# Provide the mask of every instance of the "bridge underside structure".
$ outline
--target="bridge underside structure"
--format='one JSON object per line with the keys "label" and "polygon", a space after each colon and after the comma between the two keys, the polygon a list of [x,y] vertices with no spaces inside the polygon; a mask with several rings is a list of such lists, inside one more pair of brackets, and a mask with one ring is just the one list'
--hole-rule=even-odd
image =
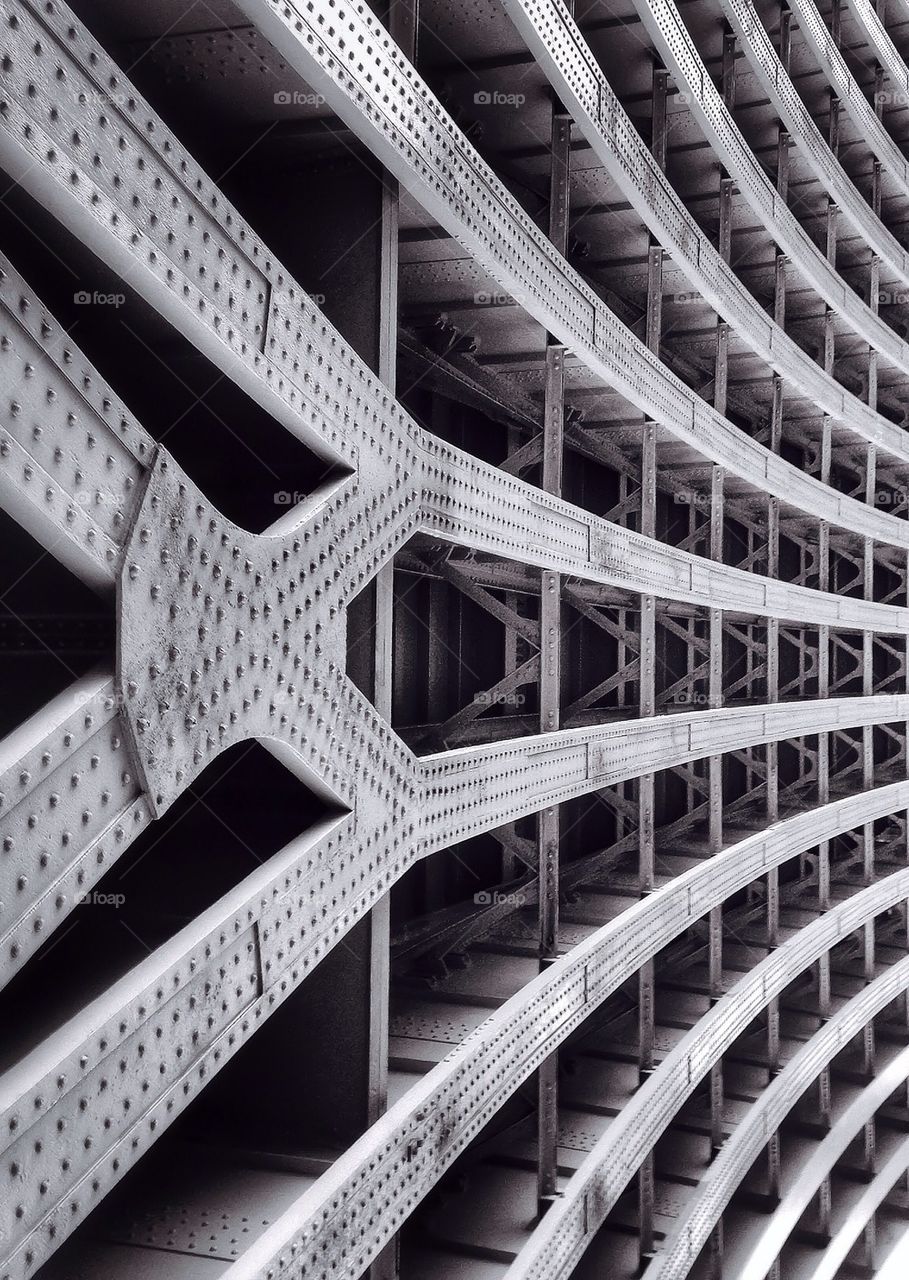
{"label": "bridge underside structure", "polygon": [[905,1275],[909,1185],[909,0],[374,0],[0,0],[0,1280],[588,1280],[806,1280]]}

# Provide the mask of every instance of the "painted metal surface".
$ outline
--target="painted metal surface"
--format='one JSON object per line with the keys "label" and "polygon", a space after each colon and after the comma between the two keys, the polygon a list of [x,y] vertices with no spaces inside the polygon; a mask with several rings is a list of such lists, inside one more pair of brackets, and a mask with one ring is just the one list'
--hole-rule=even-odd
{"label": "painted metal surface", "polygon": [[[569,1275],[587,1244],[661,1133],[724,1050],[758,1013],[801,972],[844,936],[902,900],[909,877],[904,869],[859,892],[791,936],[744,977],[677,1044],[629,1102],[572,1179],[567,1193],[538,1227],[508,1272],[510,1280]],[[775,1128],[764,1111],[780,1095],[791,1105],[829,1060],[876,1013],[905,989],[909,960],[899,960],[813,1035],[789,1073],[781,1072],[779,1090],[769,1087],[751,1110],[760,1144],[730,1183],[736,1186]],[[692,1221],[682,1219],[678,1235],[659,1251],[648,1269],[651,1275],[686,1275],[707,1240],[723,1202],[715,1170],[734,1160],[738,1149],[735,1140],[724,1150],[699,1184]],[[716,1198],[708,1208],[708,1188],[715,1188]]]}
{"label": "painted metal surface", "polygon": [[[0,264],[1,354],[19,391],[1,406],[0,503],[72,571],[117,601],[117,669],[82,679],[0,744],[0,883],[4,908],[0,973],[6,982],[135,837],[231,745],[258,738],[332,807],[332,817],[291,843],[0,1077],[0,1115],[9,1180],[0,1227],[11,1277],[32,1275],[281,1003],[415,863],[459,841],[642,775],[779,741],[863,728],[864,773],[874,762],[872,727],[909,722],[909,695],[873,693],[870,634],[909,636],[909,610],[870,599],[874,542],[906,550],[909,524],[833,489],[827,473],[813,478],[745,434],[684,385],[612,314],[505,191],[365,7],[243,0],[243,7],[381,158],[567,348],[715,469],[711,560],[632,531],[535,488],[422,430],[364,365],[64,5],[6,0],[0,154],[15,178],[249,395],[326,461],[326,483],[260,536],[225,518],[163,448],[155,445],[8,265]],[[711,610],[711,710],[643,717],[416,756],[345,673],[344,640],[348,606],[417,532],[564,577]],[[318,1271],[328,1254],[334,1274],[358,1275],[496,1110],[587,1015],[687,926],[799,852],[909,804],[904,783],[833,803],[749,838],[655,892],[551,966],[474,1031],[233,1264],[235,1276]],[[620,131],[636,164],[626,187],[708,297],[727,308],[755,349],[842,424],[904,461],[903,432],[835,386],[830,367],[810,368],[777,326],[759,319],[629,133]],[[720,704],[721,611],[862,632],[863,697],[824,697],[787,703],[774,680],[766,703],[724,709]],[[724,472],[784,505],[859,536],[866,597],[808,588],[721,564]],[[859,894],[786,943],[698,1028],[688,1083],[710,1068],[738,1027],[774,998],[780,983],[848,930],[906,896],[906,872]],[[605,81],[575,46],[570,62],[556,46],[573,29],[560,20],[539,47],[581,120],[585,101],[594,148],[625,120]],[[683,1097],[659,1070],[634,1102],[668,1123]],[[901,361],[903,349],[859,308],[854,325]],[[526,3],[527,32],[542,30],[551,6]],[[715,835],[723,791],[714,771],[709,800]],[[652,1149],[654,1130],[641,1126],[635,1159]],[[852,321],[852,299],[831,290],[832,302]],[[352,71],[351,39],[372,59]],[[573,1259],[577,1221],[562,1241]]]}

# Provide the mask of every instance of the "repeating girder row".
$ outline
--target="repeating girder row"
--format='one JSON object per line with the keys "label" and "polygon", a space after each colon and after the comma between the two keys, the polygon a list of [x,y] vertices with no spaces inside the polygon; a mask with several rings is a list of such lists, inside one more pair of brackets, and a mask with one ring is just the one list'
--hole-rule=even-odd
{"label": "repeating girder row", "polygon": [[[28,252],[0,258],[0,510],[97,596],[115,620],[115,651],[0,739],[0,1002],[40,973],[82,903],[144,840],[142,857],[219,756],[259,742],[320,802],[322,816],[192,916],[110,981],[63,974],[68,1013],[45,1029],[8,1019],[0,1078],[0,1280],[110,1275],[139,1247],[171,1277],[210,1266],[234,1280],[410,1278],[438,1185],[503,1149],[515,1175],[533,1164],[540,1194],[515,1246],[455,1248],[510,1280],[566,1278],[602,1247],[634,1188],[639,1267],[650,1280],[722,1266],[722,1222],[753,1208],[741,1192],[757,1160],[776,1146],[809,1089],[825,1090],[860,1038],[871,1069],[767,1214],[746,1280],[775,1275],[860,1133],[867,1137],[909,1075],[906,1051],[875,1059],[875,1038],[908,994],[909,824],[909,521],[875,502],[875,466],[899,478],[909,460],[906,432],[814,360],[746,286],[674,188],[658,144],[648,145],[562,0],[504,0],[494,8],[553,92],[547,236],[414,66],[414,33],[353,0],[235,0],[227,24],[243,20],[383,173],[383,200],[400,209],[395,181],[546,338],[539,438],[516,442],[528,422],[494,372],[468,392],[507,423],[512,454],[498,467],[431,429],[418,420],[416,387],[394,394],[394,358],[376,375],[134,84],[75,12],[58,0],[0,0],[0,162],[14,185],[130,289],[235,390],[238,434],[251,401],[325,464],[320,483],[259,534],[230,519],[111,387],[29,284]],[[374,1100],[345,1151],[278,1162],[306,1180],[226,1255],[82,1223],[130,1185],[214,1091],[332,966],[364,923],[370,930],[370,1072],[394,1042],[440,1041],[451,1050],[408,1076],[392,1106]],[[673,0],[634,5],[714,152],[773,242],[829,311],[898,375],[909,376],[909,347],[815,244],[750,150]],[[405,725],[399,666],[407,592],[395,593],[396,574],[428,585],[431,611],[456,590],[507,632],[507,670],[454,713],[429,691],[425,724]],[[638,336],[569,259],[571,126],[575,127],[648,241],[646,335]],[[718,0],[744,51],[820,183],[880,264],[909,284],[908,254],[825,144],[749,0]],[[429,957],[398,985],[416,1003],[389,1028],[389,907],[468,850],[496,842],[520,889],[467,925],[438,891],[406,944]],[[558,1068],[584,1042],[618,1025],[630,1006],[637,1020],[636,1085],[575,1167],[561,1167]],[[617,502],[605,517],[565,498],[566,355],[632,416],[634,432],[573,437],[596,466],[620,460]],[[802,399],[824,424],[820,466],[795,465],[770,427],[769,447],[733,422],[725,403],[729,330],[756,361],[776,400]],[[713,404],[674,373],[659,341],[663,249],[718,320]],[[835,38],[809,0],[790,0],[805,41],[902,197],[909,198],[908,162],[852,79]],[[668,1136],[684,1133],[706,1084],[713,1159],[693,1177],[673,1228],[654,1233],[653,1182]],[[901,1139],[823,1239],[816,1276],[839,1277],[909,1166]],[[680,473],[706,470],[710,513],[683,538],[656,515],[659,461],[671,452]],[[419,1003],[458,1004],[446,958],[470,955],[492,984],[460,1028],[426,1032]],[[732,1125],[724,1121],[722,1070],[756,1029],[767,1036],[766,1077]],[[597,631],[612,667],[567,697],[568,606]],[[603,803],[613,847],[569,861],[572,805]],[[893,86],[909,87],[907,68],[870,3],[847,1]],[[817,1025],[773,1061],[781,1013],[817,974]],[[830,427],[862,457],[866,500],[830,481]],[[350,670],[365,598],[375,609],[372,690]],[[692,998],[669,1046],[655,1049],[657,992]],[[531,1080],[537,1087],[531,1157],[506,1147]],[[494,722],[479,710],[535,685],[540,712]],[[560,927],[559,906],[595,883],[601,909]],[[738,563],[726,527],[725,484],[731,521],[754,516]],[[437,373],[457,400],[464,368],[443,352]],[[506,932],[529,906],[538,913],[531,947]]]}

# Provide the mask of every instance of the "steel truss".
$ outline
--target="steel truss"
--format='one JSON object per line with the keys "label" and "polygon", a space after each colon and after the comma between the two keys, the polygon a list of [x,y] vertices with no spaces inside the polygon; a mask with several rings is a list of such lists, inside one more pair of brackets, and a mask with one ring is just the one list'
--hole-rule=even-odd
{"label": "steel truss", "polygon": [[[0,162],[9,181],[0,226],[0,505],[10,533],[3,658],[70,646],[78,625],[97,661],[24,715],[13,678],[0,749],[0,1021],[8,1027],[0,1083],[0,1278],[106,1277],[125,1268],[259,1277],[578,1276],[769,1277],[870,1273],[906,1217],[909,531],[905,220],[909,181],[892,101],[909,86],[901,21],[859,0],[825,18],[806,0],[775,10],[719,0],[715,24],[668,1],[580,11],[560,0],[504,0],[476,9],[477,36],[442,4],[238,0],[197,29],[155,2],[141,21],[103,0],[2,0]],[[134,369],[118,367],[116,321],[86,323],[84,345],[47,265],[73,260],[136,296],[150,359],[177,369],[196,360],[231,406],[223,430],[255,447],[277,423],[308,482],[261,531],[219,510],[217,472],[202,483]],[[209,781],[257,742],[277,764],[258,764],[250,867],[184,833]],[[185,896],[154,894],[126,924],[141,953],[91,915],[147,857],[145,882],[186,873]],[[37,586],[13,609],[34,543],[99,601],[47,619]],[[340,256],[293,224],[323,227],[301,172],[332,208]],[[825,137],[806,60],[821,68],[829,112]],[[515,88],[530,116],[481,114]],[[243,78],[253,66],[280,86],[269,103]],[[350,254],[344,290],[317,292]],[[284,813],[281,839],[265,839],[269,810]],[[474,94],[481,73],[505,87]],[[852,71],[860,44],[875,64]]]}

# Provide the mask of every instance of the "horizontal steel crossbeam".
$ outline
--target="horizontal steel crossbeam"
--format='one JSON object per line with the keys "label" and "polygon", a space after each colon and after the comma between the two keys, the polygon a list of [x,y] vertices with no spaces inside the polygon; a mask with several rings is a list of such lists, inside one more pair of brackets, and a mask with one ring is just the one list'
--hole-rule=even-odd
{"label": "horizontal steel crossbeam", "polygon": [[[909,782],[900,782],[805,812],[740,841],[679,876],[635,904],[559,960],[509,1000],[452,1053],[417,1084],[233,1265],[230,1280],[258,1280],[262,1275],[309,1276],[328,1245],[346,1258],[344,1276],[357,1277],[422,1197],[427,1194],[476,1133],[543,1060],[648,960],[717,906],[760,877],[822,842],[909,804]],[[384,1208],[365,1232],[362,1221],[378,1201]]]}
{"label": "horizontal steel crossbeam", "polygon": [[[718,1001],[675,1046],[633,1096],[573,1176],[569,1188],[537,1228],[508,1271],[508,1280],[552,1280],[567,1276],[628,1183],[682,1105],[746,1026],[804,970],[864,923],[905,900],[909,889],[909,870],[903,869],[856,893],[786,939]],[[909,979],[909,956],[894,964],[823,1026],[793,1060],[799,1067],[786,1081],[797,1080],[800,1093],[859,1029],[904,990]],[[695,1226],[686,1222],[679,1235],[655,1256],[646,1273],[649,1278],[686,1275],[717,1217],[704,1207]],[[763,1146],[773,1127],[761,1128]],[[714,1163],[695,1194],[710,1181]]]}
{"label": "horizontal steel crossbeam", "polygon": [[[888,1099],[909,1077],[909,1047],[899,1053],[856,1097],[837,1120],[812,1154],[799,1164],[797,1176],[755,1241],[750,1257],[739,1271],[730,1276],[730,1280],[763,1280],[822,1183],[861,1131]],[[770,1108],[765,1102],[762,1114],[766,1117]]]}
{"label": "horizontal steel crossbeam", "polygon": [[[837,493],[771,453],[735,427],[667,370],[657,357],[616,318],[557,252],[481,159],[365,5],[355,1],[345,7],[314,4],[311,11],[278,0],[243,0],[241,6],[294,68],[317,89],[386,166],[503,287],[521,299],[523,307],[583,361],[591,371],[698,453],[723,466],[729,474],[835,525],[894,545],[909,546],[909,525]],[[371,65],[362,79],[346,70],[351,46],[370,49]],[[456,187],[463,195],[456,201],[448,194]]]}
{"label": "horizontal steel crossbeam", "polygon": [[[909,461],[909,435],[846,390],[809,357],[766,312],[733,271],[690,214],[626,114],[573,19],[558,0],[503,0],[504,5],[594,152],[651,232],[684,272],[695,289],[730,324],[750,350],[760,356],[799,393],[807,395],[840,425],[857,434],[863,442],[872,442],[902,464]],[[902,363],[909,373],[909,347],[903,346]],[[865,223],[875,221],[869,207],[863,203]],[[891,333],[886,344],[896,350],[895,336]]]}

